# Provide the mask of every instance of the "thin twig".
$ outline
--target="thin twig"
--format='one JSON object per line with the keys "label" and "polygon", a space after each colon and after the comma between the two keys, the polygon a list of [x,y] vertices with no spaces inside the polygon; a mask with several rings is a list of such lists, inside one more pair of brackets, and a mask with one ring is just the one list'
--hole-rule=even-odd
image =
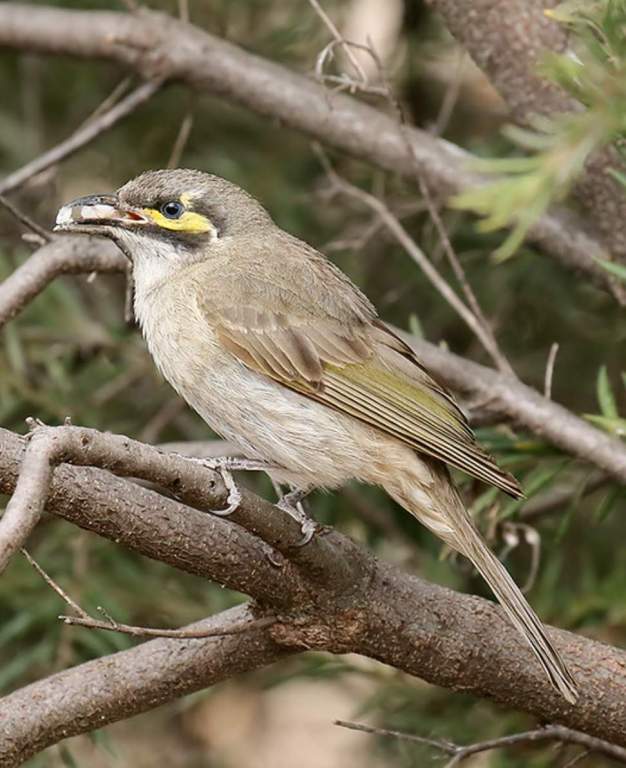
{"label": "thin twig", "polygon": [[502,372],[515,376],[512,366],[500,350],[497,341],[489,323],[483,313],[479,303],[453,247],[438,210],[434,203],[430,190],[423,173],[409,134],[409,125],[402,105],[396,96],[386,75],[384,67],[372,45],[371,54],[377,67],[380,79],[386,91],[387,101],[397,115],[398,127],[407,152],[412,162],[419,189],[439,237],[441,245],[460,285],[469,307],[481,329],[480,340],[498,368]]}
{"label": "thin twig", "polygon": [[120,100],[127,91],[133,80],[132,76],[127,76],[115,86],[111,92],[81,124],[79,128],[83,127],[90,123],[109,110]]}
{"label": "thin twig", "polygon": [[[399,133],[414,166],[419,189],[438,234],[443,249],[465,296],[469,310],[461,315],[466,319],[471,312],[476,320],[468,323],[498,368],[502,372],[515,376],[513,368],[500,350],[490,325],[483,313],[479,303],[453,247],[444,225],[430,193],[408,132],[408,125],[404,111],[388,80],[381,59],[368,39],[368,46],[357,46],[365,50],[374,61],[382,87],[382,93],[397,116]],[[342,45],[350,53],[350,44],[341,35],[332,21],[322,10],[316,0],[309,0],[333,35],[337,44]],[[366,80],[360,83],[343,74],[339,79],[340,84],[348,85],[353,92],[357,90],[371,92]],[[323,56],[318,57],[318,69],[323,68]],[[414,252],[405,245],[405,248],[415,260]],[[396,228],[386,221],[392,232]],[[455,308],[458,313],[460,302],[456,302]],[[444,278],[439,276],[437,281],[440,285]],[[450,289],[446,298],[450,302]],[[331,49],[327,46],[323,53]],[[325,76],[327,80],[332,78]],[[397,229],[394,234],[398,235]]]}
{"label": "thin twig", "polygon": [[559,349],[559,344],[555,341],[551,346],[548,357],[545,374],[544,383],[544,396],[549,400],[551,399],[552,389],[552,385],[554,370],[556,359]]}
{"label": "thin twig", "polygon": [[544,727],[463,746],[447,741],[431,739],[401,732],[379,728],[351,722],[338,720],[334,724],[342,727],[375,735],[396,738],[433,747],[451,756],[451,760],[446,763],[445,768],[452,768],[472,755],[514,745],[550,741],[581,745],[591,750],[605,755],[621,763],[626,764],[626,749],[606,741],[560,725],[548,725]]}
{"label": "thin twig", "polygon": [[458,747],[452,743],[443,740],[433,739],[399,731],[371,726],[363,724],[340,720],[335,720],[333,724],[346,729],[357,731],[373,735],[395,738],[405,741],[411,742],[433,747],[451,755],[456,754]]}
{"label": "thin twig", "polygon": [[178,12],[179,18],[183,23],[189,23],[190,21],[189,4],[189,0],[178,0]]}
{"label": "thin twig", "polygon": [[278,619],[274,616],[266,616],[232,625],[213,629],[164,629],[129,625],[118,622],[109,617],[105,620],[100,620],[89,617],[77,617],[60,614],[59,618],[67,625],[110,631],[137,637],[161,637],[181,639],[187,639],[217,637],[242,634],[254,629],[261,629],[275,624]]}
{"label": "thin twig", "polygon": [[366,204],[369,208],[377,213],[385,225],[420,268],[432,285],[464,321],[476,336],[484,348],[495,360],[499,355],[497,348],[494,349],[493,340],[476,316],[458,296],[409,234],[398,219],[391,211],[382,200],[368,193],[339,176],[330,164],[326,156],[318,145],[313,146],[331,182],[338,191],[357,199]]}
{"label": "thin twig", "polygon": [[362,84],[367,86],[368,82],[368,78],[366,73],[358,60],[351,50],[350,44],[345,40],[332,20],[321,6],[318,0],[309,0],[310,4],[332,35],[336,43],[343,48],[347,56],[355,71],[361,79]]}
{"label": "thin twig", "polygon": [[26,181],[73,154],[100,135],[108,130],[150,98],[157,92],[163,83],[163,79],[157,79],[142,84],[109,110],[79,127],[72,135],[21,168],[5,177],[0,183],[0,194],[5,194],[23,185]]}
{"label": "thin twig", "polygon": [[118,622],[111,617],[100,607],[97,608],[106,616],[106,620],[95,619],[67,594],[59,584],[38,564],[26,550],[22,549],[23,554],[31,565],[56,594],[77,613],[77,616],[61,615],[57,617],[67,625],[80,626],[92,629],[112,631],[137,637],[162,637],[182,639],[217,637],[241,634],[254,629],[263,629],[277,622],[277,616],[265,616],[232,624],[227,626],[209,629],[194,628],[164,629],[130,625]]}
{"label": "thin twig", "polygon": [[457,55],[457,59],[454,74],[447,87],[436,119],[433,128],[433,135],[440,137],[445,132],[457,103],[460,92],[462,79],[462,67],[465,54],[460,50]]}
{"label": "thin twig", "polygon": [[585,479],[583,483],[571,481],[564,487],[554,489],[530,499],[524,506],[520,512],[521,519],[527,522],[535,520],[540,517],[551,514],[563,508],[584,498],[610,482],[612,478],[605,473],[596,471],[591,473],[589,477]]}
{"label": "thin twig", "polygon": [[22,553],[29,563],[37,572],[40,576],[63,600],[67,604],[80,616],[84,618],[89,618],[89,614],[63,590],[61,586],[53,580],[51,576],[38,564],[25,548],[21,548]]}
{"label": "thin twig", "polygon": [[49,231],[42,227],[24,213],[5,197],[0,194],[0,204],[17,220],[22,224],[40,237],[43,241],[43,243],[51,241],[52,235]]}
{"label": "thin twig", "polygon": [[193,126],[193,115],[190,110],[183,119],[180,126],[166,167],[170,169],[178,168],[183,153]]}

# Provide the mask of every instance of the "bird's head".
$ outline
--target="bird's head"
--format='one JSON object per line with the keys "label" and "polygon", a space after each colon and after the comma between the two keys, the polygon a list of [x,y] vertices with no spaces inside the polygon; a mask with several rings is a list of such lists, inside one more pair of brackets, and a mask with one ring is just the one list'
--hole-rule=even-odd
{"label": "bird's head", "polygon": [[92,195],[79,198],[63,206],[57,215],[55,231],[105,236],[114,240],[132,261],[148,253],[152,257],[170,258],[178,262],[198,259],[208,255],[211,248],[226,239],[243,233],[271,221],[267,212],[256,200],[243,190],[220,177],[193,170],[178,169],[149,171],[130,181],[112,194]]}

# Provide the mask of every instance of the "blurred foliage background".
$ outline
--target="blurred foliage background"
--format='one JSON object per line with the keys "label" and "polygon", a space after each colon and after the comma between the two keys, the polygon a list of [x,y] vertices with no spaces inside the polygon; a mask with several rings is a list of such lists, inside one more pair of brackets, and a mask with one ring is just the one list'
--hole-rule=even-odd
{"label": "blurred foliage background", "polygon": [[[65,766],[217,768],[274,766],[435,765],[445,757],[409,743],[340,731],[331,720],[353,718],[422,735],[470,743],[534,725],[529,719],[469,697],[440,690],[363,659],[317,656],[302,657],[52,749],[28,763],[33,768]],[[166,166],[186,116],[193,124],[179,164],[220,174],[240,184],[263,201],[280,225],[328,253],[373,299],[384,318],[483,363],[489,362],[467,329],[435,293],[408,256],[380,228],[368,237],[372,214],[345,200],[329,202],[323,194],[324,174],[306,138],[230,105],[171,84],[134,114],[71,159],[34,179],[11,198],[45,227],[51,225],[59,205],[79,194],[112,190],[142,170]],[[69,415],[74,423],[126,434],[152,443],[208,439],[208,429],[159,378],[136,329],[123,322],[124,286],[121,278],[60,278],[3,330],[0,351],[0,425],[23,433],[27,415],[57,424]],[[466,497],[493,546],[502,551],[519,584],[531,580],[529,598],[544,620],[620,646],[626,642],[626,560],[617,556],[626,533],[624,491],[530,435],[499,425],[478,429],[480,437],[522,481],[530,500],[519,504],[460,477]],[[525,245],[502,264],[493,257],[507,233],[478,233],[474,215],[458,210],[443,214],[449,234],[502,347],[523,380],[542,389],[549,347],[559,344],[552,391],[554,399],[617,434],[624,435],[626,324],[623,311],[606,295]],[[519,157],[521,148],[502,132],[507,112],[494,91],[421,2],[327,1],[324,8],[345,29],[361,20],[386,30],[385,61],[395,90],[414,122],[486,158]],[[242,599],[216,586],[143,558],[51,517],[39,526],[29,551],[88,611],[102,606],[120,622],[177,627]],[[71,133],[127,75],[111,64],[0,53],[0,174],[10,172]],[[130,646],[129,637],[63,626],[56,618],[64,606],[24,560],[17,557],[0,581],[0,690],[4,692],[69,665]],[[446,555],[434,538],[378,491],[357,486],[313,499],[314,514],[422,577],[487,596],[487,589],[466,564]],[[306,0],[189,0],[190,17],[196,25],[303,72],[310,72],[329,35]],[[335,167],[352,181],[383,194],[395,209],[418,211],[402,218],[407,228],[453,285],[454,280],[415,187],[347,158],[330,154]],[[479,757],[469,766],[563,766],[574,753],[569,749],[520,748]],[[0,209],[0,279],[29,256],[14,221]],[[113,0],[54,0],[40,4],[125,10]],[[571,490],[569,500],[532,516],[533,503]],[[264,478],[245,478],[266,496],[273,492]],[[177,14],[173,0],[150,0],[149,5]],[[603,759],[593,755],[578,765],[603,766]],[[530,573],[538,545],[541,560],[537,574]]]}

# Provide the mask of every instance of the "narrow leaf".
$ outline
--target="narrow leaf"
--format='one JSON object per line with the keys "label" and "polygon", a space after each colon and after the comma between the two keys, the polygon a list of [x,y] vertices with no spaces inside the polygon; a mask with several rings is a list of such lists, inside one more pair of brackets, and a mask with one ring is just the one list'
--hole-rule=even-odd
{"label": "narrow leaf", "polygon": [[618,419],[619,417],[615,397],[609,379],[606,364],[599,369],[597,380],[597,397],[603,416],[609,419]]}
{"label": "narrow leaf", "polygon": [[613,262],[595,257],[594,256],[594,260],[605,270],[614,276],[615,276],[621,280],[626,282],[626,266]]}

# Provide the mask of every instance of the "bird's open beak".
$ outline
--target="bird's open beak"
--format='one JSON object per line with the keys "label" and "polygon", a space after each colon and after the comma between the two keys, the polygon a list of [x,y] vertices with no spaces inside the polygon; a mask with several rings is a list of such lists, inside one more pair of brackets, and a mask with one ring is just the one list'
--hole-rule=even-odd
{"label": "bird's open beak", "polygon": [[54,231],[71,231],[94,232],[101,226],[127,227],[147,224],[150,220],[141,212],[121,204],[116,195],[93,195],[79,198],[67,204],[60,209],[57,216]]}

